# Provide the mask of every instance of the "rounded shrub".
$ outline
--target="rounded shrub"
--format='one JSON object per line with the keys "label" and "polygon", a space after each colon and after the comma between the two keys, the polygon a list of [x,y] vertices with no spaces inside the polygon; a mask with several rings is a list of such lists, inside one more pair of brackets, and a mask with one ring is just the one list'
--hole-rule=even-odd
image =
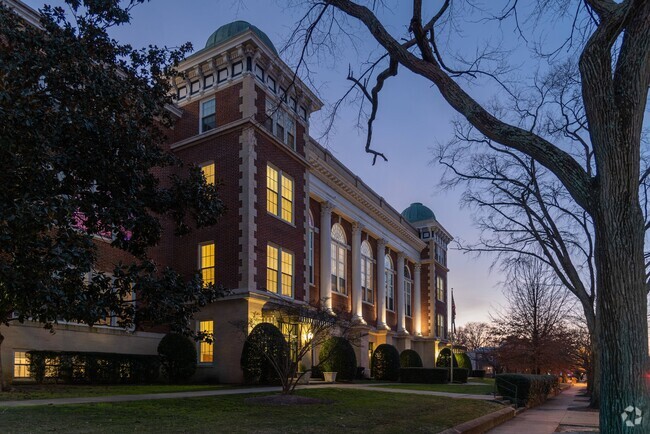
{"label": "rounded shrub", "polygon": [[158,352],[163,373],[171,383],[183,382],[187,381],[196,371],[197,359],[196,346],[194,342],[188,338],[179,334],[173,333],[167,333],[161,340],[158,346]]}
{"label": "rounded shrub", "polygon": [[399,379],[400,357],[398,350],[394,346],[387,344],[382,344],[377,347],[372,356],[371,363],[371,374],[374,379],[377,380],[397,381]]}
{"label": "rounded shrub", "polygon": [[[440,352],[436,361],[436,367],[450,368],[451,350],[448,348],[443,348]],[[453,359],[454,367],[458,367],[458,361],[455,356]]]}
{"label": "rounded shrub", "polygon": [[356,374],[357,366],[356,356],[353,347],[347,339],[340,337],[332,337],[323,343],[319,353],[319,367],[322,372],[337,372],[337,380],[353,380]]}
{"label": "rounded shrub", "polygon": [[423,367],[423,364],[421,358],[418,353],[414,350],[410,349],[405,349],[400,355],[400,365],[402,368],[419,367]]}
{"label": "rounded shrub", "polygon": [[269,359],[276,361],[281,367],[284,363],[289,356],[289,348],[285,339],[280,330],[272,324],[268,323],[261,323],[255,326],[245,341],[241,356],[240,363],[244,376],[244,381],[248,384],[266,384],[275,383],[279,380],[279,376]]}
{"label": "rounded shrub", "polygon": [[461,368],[466,369],[470,371],[472,370],[472,366],[470,357],[465,353],[461,353],[456,353],[455,356],[457,363],[458,367]]}

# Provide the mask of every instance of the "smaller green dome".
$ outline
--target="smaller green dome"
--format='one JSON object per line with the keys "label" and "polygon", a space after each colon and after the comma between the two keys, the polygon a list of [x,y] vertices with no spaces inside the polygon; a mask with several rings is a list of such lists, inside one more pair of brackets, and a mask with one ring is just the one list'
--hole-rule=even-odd
{"label": "smaller green dome", "polygon": [[271,49],[277,56],[279,54],[270,39],[265,33],[255,26],[245,21],[238,20],[224,25],[220,27],[214,32],[210,36],[206,42],[205,49],[207,49],[220,44],[250,29],[263,41],[265,45]]}
{"label": "smaller green dome", "polygon": [[404,210],[401,214],[405,219],[411,223],[427,220],[436,219],[434,212],[429,208],[425,206],[421,203],[413,203]]}

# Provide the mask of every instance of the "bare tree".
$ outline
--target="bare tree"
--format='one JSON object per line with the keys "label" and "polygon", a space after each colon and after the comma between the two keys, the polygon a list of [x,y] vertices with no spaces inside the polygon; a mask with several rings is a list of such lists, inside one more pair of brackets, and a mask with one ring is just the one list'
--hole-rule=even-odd
{"label": "bare tree", "polygon": [[494,342],[493,332],[489,324],[484,322],[471,322],[463,326],[458,328],[455,335],[455,338],[458,344],[466,347],[468,351],[475,351],[480,348],[491,346]]}
{"label": "bare tree", "polygon": [[[496,14],[465,1],[474,10],[500,22],[513,19],[521,38],[525,38],[526,24],[533,32],[544,19],[554,19],[572,13],[569,36],[563,45],[549,50],[539,44],[530,44],[541,59],[550,62],[562,53],[577,59],[579,96],[586,123],[589,127],[586,144],[592,151],[588,165],[583,164],[557,140],[492,109],[488,109],[469,93],[470,87],[461,85],[466,82],[481,84],[480,78],[488,76],[505,85],[496,72],[482,67],[482,60],[489,59],[489,51],[479,51],[476,61],[463,62],[462,58],[446,56],[441,47],[453,46],[453,32],[447,32],[446,44],[440,45],[441,28],[453,16],[454,6],[465,2],[445,0],[440,8],[432,11],[427,1],[424,17],[422,0],[414,0],[407,34],[393,35],[379,18],[388,9],[383,1],[313,0],[307,2],[310,8],[298,25],[310,28],[333,29],[343,16],[361,23],[384,52],[357,76],[357,83],[374,110],[379,104],[378,96],[387,79],[397,76],[400,66],[432,83],[451,107],[487,139],[529,156],[555,176],[573,200],[593,220],[595,276],[598,290],[596,312],[602,372],[607,372],[600,383],[601,397],[600,425],[603,432],[618,433],[626,429],[620,419],[621,412],[632,404],[646,413],[650,412],[648,383],[643,380],[648,357],[647,298],[648,288],[644,252],[646,222],[639,202],[641,171],[641,136],[650,79],[650,2],[643,0],[577,0],[573,2],[538,0],[528,20],[520,21],[522,2],[505,0],[503,9]],[[311,32],[295,33],[304,36],[304,46],[309,46]],[[379,152],[372,149],[369,137],[365,147],[376,157]],[[650,428],[650,417],[644,417],[642,428]],[[472,149],[482,149],[486,144],[475,143]]]}

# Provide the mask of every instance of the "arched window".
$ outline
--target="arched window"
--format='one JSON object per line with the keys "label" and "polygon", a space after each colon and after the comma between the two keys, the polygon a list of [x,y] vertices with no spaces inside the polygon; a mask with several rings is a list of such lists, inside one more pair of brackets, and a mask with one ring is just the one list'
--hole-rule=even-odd
{"label": "arched window", "polygon": [[413,283],[411,273],[409,268],[406,264],[404,267],[404,295],[405,305],[404,307],[406,316],[412,316],[412,295]]}
{"label": "arched window", "polygon": [[395,306],[395,273],[392,260],[389,254],[386,254],[385,259],[385,268],[386,302],[386,309],[394,312]]}
{"label": "arched window", "polygon": [[368,241],[363,241],[361,245],[361,281],[363,302],[374,303],[373,279],[373,266],[372,249]]}
{"label": "arched window", "polygon": [[314,219],[311,210],[309,210],[308,215],[308,260],[309,282],[310,284],[314,284],[314,248],[315,232],[315,228]]}
{"label": "arched window", "polygon": [[343,228],[340,224],[336,223],[332,226],[331,233],[331,268],[332,290],[333,290],[342,294],[347,294],[346,283],[346,258],[347,246],[345,233]]}

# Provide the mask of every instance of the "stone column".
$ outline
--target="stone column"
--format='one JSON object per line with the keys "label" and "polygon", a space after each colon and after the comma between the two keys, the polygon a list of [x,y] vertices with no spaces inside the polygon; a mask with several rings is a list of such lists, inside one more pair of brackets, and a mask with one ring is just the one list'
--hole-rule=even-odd
{"label": "stone column", "polygon": [[421,264],[416,262],[414,266],[413,296],[413,312],[412,316],[413,322],[413,331],[416,336],[422,336],[421,317]]}
{"label": "stone column", "polygon": [[331,271],[331,213],[334,206],[329,202],[321,202],[320,241],[320,294],[321,304],[324,309],[332,311]]}
{"label": "stone column", "polygon": [[377,242],[377,255],[376,262],[377,284],[376,292],[377,296],[376,304],[377,312],[377,329],[388,329],[386,322],[386,305],[385,301],[386,293],[385,268],[385,252],[387,243],[386,240],[380,239]]}
{"label": "stone column", "polygon": [[396,290],[397,294],[398,332],[401,333],[406,333],[405,322],[405,305],[404,286],[405,282],[404,275],[405,257],[403,252],[398,252],[397,257],[396,274],[397,272],[397,281]]}
{"label": "stone column", "polygon": [[361,272],[361,238],[362,226],[357,222],[353,222],[352,227],[352,240],[351,244],[352,256],[352,318],[353,322],[358,323],[365,324],[362,311],[362,295]]}

